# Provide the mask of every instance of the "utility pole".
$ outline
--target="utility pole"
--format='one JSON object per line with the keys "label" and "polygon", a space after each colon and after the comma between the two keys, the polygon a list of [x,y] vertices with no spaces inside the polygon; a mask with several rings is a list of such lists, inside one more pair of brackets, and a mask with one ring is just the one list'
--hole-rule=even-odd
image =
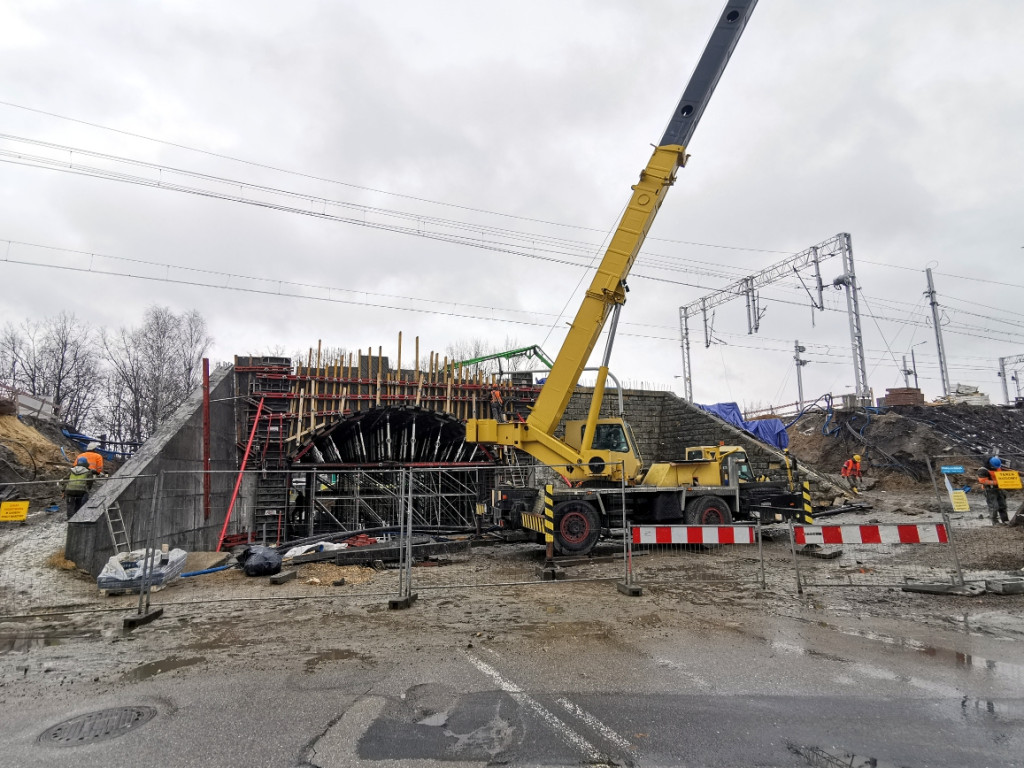
{"label": "utility pole", "polygon": [[[1007,364],[1015,365],[1020,363],[1024,363],[1024,355],[1011,356],[999,358],[999,372],[998,374],[1001,379],[1005,404],[1010,404],[1007,380]],[[1014,376],[1016,376],[1017,371],[1013,370]],[[1017,386],[1019,396],[1019,382]]]}
{"label": "utility pole", "polygon": [[939,306],[936,297],[931,268],[927,268],[926,272],[928,288],[925,295],[929,297],[929,301],[932,309],[932,316],[936,337],[937,350],[944,397],[948,397],[950,392],[949,378],[940,323]]}
{"label": "utility pole", "polygon": [[914,381],[914,388],[919,390],[918,378],[918,374],[916,366],[916,360],[914,348],[918,345],[913,345],[911,348],[911,358],[913,371]]}
{"label": "utility pole", "polygon": [[855,395],[859,406],[871,406],[860,317],[858,295],[859,288],[856,280],[852,250],[852,239],[847,232],[842,235],[844,242],[842,251],[844,274],[832,281],[835,288],[841,287],[845,289],[855,372]]}
{"label": "utility pole", "polygon": [[909,381],[909,375],[914,372],[907,368],[907,364],[906,355],[902,355],[902,372],[904,379],[904,387],[908,389],[910,388]]}
{"label": "utility pole", "polygon": [[688,311],[686,307],[681,307],[680,312],[682,343],[681,347],[682,355],[682,376],[684,384],[684,399],[691,404],[693,400],[692,389],[690,349],[690,344],[688,326]]}
{"label": "utility pole", "polygon": [[801,359],[800,353],[805,352],[806,348],[800,345],[798,340],[795,341],[795,352],[794,359],[796,364],[796,368],[798,392],[798,411],[803,409],[804,396],[802,380],[802,367],[806,365],[809,361]]}

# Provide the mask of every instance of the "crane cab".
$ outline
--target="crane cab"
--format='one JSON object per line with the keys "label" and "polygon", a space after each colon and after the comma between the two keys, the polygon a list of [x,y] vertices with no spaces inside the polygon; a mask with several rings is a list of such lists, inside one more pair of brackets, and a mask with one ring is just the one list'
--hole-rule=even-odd
{"label": "crane cab", "polygon": [[582,446],[587,421],[583,420],[566,421],[564,441],[581,455],[589,470],[591,476],[618,482],[623,479],[623,467],[627,483],[642,473],[643,463],[635,438],[629,425],[620,418],[605,418],[597,420],[592,444],[588,449]]}

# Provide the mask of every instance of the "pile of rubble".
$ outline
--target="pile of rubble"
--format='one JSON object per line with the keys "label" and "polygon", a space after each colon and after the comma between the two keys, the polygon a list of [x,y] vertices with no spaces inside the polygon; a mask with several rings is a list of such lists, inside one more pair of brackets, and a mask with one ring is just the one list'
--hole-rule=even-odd
{"label": "pile of rubble", "polygon": [[5,413],[0,415],[0,488],[6,493],[15,492],[19,498],[26,498],[37,503],[57,503],[60,499],[60,491],[57,482],[66,477],[71,462],[79,450],[72,442],[61,438],[59,430],[49,429],[54,433],[51,437],[38,430],[30,418]]}
{"label": "pile of rubble", "polygon": [[951,405],[947,406],[910,406],[894,408],[882,412],[868,411],[826,411],[808,412],[789,428],[790,451],[800,461],[823,473],[838,474],[843,462],[854,454],[862,454],[867,477],[876,481],[881,488],[897,489],[930,482],[928,462],[950,457],[963,464],[963,457],[977,457],[979,466],[983,457],[995,453],[1005,456],[1024,456],[1024,409],[990,406]]}

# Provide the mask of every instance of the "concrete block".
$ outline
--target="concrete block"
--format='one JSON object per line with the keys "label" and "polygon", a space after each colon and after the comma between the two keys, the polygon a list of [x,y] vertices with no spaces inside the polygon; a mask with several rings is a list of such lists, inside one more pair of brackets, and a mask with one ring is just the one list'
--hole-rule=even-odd
{"label": "concrete block", "polygon": [[417,600],[418,596],[415,592],[407,597],[401,598],[393,598],[388,600],[388,608],[392,610],[409,609],[416,600]]}
{"label": "concrete block", "polygon": [[297,575],[297,570],[289,570],[287,571],[283,571],[270,577],[268,582],[272,585],[278,585],[296,579]]}
{"label": "concrete block", "polygon": [[123,619],[123,629],[127,631],[151,622],[163,615],[164,608],[158,608],[152,610],[145,614],[134,614]]}
{"label": "concrete block", "polygon": [[990,592],[998,594],[1024,594],[1024,578],[1018,577],[1012,577],[1010,578],[986,580],[985,585],[986,589]]}

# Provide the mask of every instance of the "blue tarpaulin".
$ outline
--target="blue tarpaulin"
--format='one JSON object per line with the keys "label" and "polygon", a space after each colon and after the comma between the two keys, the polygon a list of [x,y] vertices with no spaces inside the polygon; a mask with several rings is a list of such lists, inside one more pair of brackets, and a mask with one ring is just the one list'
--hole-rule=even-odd
{"label": "blue tarpaulin", "polygon": [[788,435],[781,420],[775,418],[750,421],[745,421],[739,408],[736,403],[719,403],[711,405],[694,404],[699,408],[715,415],[733,425],[750,433],[763,442],[781,449],[788,447]]}

